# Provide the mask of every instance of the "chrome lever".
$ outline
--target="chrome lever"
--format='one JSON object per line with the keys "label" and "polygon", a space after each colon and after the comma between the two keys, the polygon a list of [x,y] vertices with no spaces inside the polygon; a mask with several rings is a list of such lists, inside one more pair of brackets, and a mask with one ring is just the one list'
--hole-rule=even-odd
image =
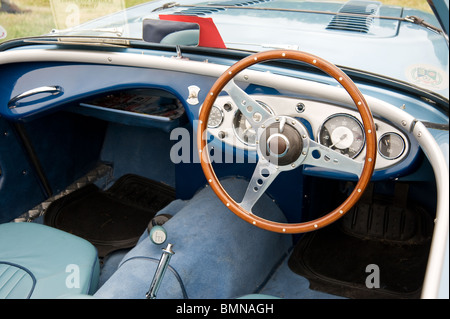
{"label": "chrome lever", "polygon": [[37,88],[36,88],[22,93],[12,98],[8,103],[8,108],[12,109],[16,108],[18,105],[18,101],[25,98],[38,94],[45,93],[51,93],[52,95],[56,95],[61,93],[63,92],[63,88],[59,86],[45,86]]}
{"label": "chrome lever", "polygon": [[155,299],[161,283],[165,273],[169,264],[170,259],[174,253],[172,249],[173,245],[169,243],[165,249],[163,249],[163,252],[160,260],[158,265],[149,290],[146,294],[146,298],[149,299]]}

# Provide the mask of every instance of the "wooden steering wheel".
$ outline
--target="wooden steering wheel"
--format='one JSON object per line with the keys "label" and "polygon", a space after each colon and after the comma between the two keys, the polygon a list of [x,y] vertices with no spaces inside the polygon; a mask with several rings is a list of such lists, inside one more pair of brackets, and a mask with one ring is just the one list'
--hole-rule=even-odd
{"label": "wooden steering wheel", "polygon": [[[197,136],[197,143],[200,160],[203,171],[210,186],[222,202],[235,214],[246,221],[260,228],[279,233],[303,233],[319,229],[335,221],[344,215],[360,198],[369,182],[374,170],[376,155],[376,134],[372,114],[363,96],[351,79],[336,66],[318,57],[300,51],[282,50],[274,50],[259,53],[249,56],[237,62],[218,78],[207,95],[200,112]],[[273,115],[235,84],[233,80],[234,76],[243,70],[257,63],[277,59],[290,59],[304,62],[319,68],[338,81],[345,89],[351,97],[361,116],[365,132],[366,154],[364,162],[356,161],[316,142],[310,138],[307,130],[296,118],[280,115]],[[267,220],[253,214],[251,210],[253,206],[281,171],[287,171],[292,170],[304,164],[341,171],[358,175],[359,179],[353,191],[345,201],[331,212],[315,220],[299,223],[281,223]],[[254,172],[242,201],[238,203],[225,191],[215,174],[210,161],[207,145],[206,133],[209,114],[214,102],[222,90],[226,91],[256,132],[258,161]]]}

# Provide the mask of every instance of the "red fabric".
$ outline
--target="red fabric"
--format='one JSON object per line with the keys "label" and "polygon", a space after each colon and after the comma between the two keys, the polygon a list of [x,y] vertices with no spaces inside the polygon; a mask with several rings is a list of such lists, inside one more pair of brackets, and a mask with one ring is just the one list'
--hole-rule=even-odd
{"label": "red fabric", "polygon": [[197,16],[179,15],[159,15],[159,18],[162,20],[176,21],[183,22],[197,23],[200,27],[199,46],[204,47],[222,48],[226,48],[226,47],[219,32],[212,19],[213,18],[202,18]]}

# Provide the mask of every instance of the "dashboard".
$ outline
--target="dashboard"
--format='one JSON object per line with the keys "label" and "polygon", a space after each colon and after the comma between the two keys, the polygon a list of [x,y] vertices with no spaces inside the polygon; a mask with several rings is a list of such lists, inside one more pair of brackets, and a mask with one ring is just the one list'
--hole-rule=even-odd
{"label": "dashboard", "polygon": [[[295,118],[301,122],[309,133],[311,139],[342,154],[358,161],[364,162],[365,152],[365,136],[361,119],[359,113],[352,109],[327,103],[282,96],[260,95],[250,95],[272,115],[285,115]],[[208,123],[208,131],[215,138],[233,147],[251,152],[256,150],[256,132],[249,123],[229,96],[219,96],[211,110]],[[374,117],[377,137],[378,151],[375,169],[380,171],[401,163],[411,152],[411,143],[406,133],[382,119]]]}
{"label": "dashboard", "polygon": [[[5,106],[12,97],[38,87],[57,85],[64,89],[62,93],[48,96],[36,95],[30,101],[24,100],[21,107],[11,108],[5,107],[0,109],[0,114],[13,121],[32,120],[57,110],[66,110],[100,118],[112,122],[163,129],[168,132],[186,123],[183,118],[187,119],[195,129],[202,101],[221,71],[204,71],[216,67],[211,63],[193,62],[164,58],[143,56],[146,68],[140,67],[138,62],[128,60],[128,55],[124,55],[123,65],[104,65],[100,63],[34,62],[22,65],[8,64],[1,67],[0,78],[4,84],[0,90],[0,101]],[[249,93],[252,98],[274,115],[284,115],[293,117],[303,124],[311,139],[346,155],[362,163],[365,155],[364,143],[365,139],[359,114],[354,108],[335,102],[334,98],[321,99],[318,95],[312,99],[292,95],[266,92],[257,94]],[[421,163],[417,160],[421,154],[418,144],[409,132],[409,126],[393,125],[391,121],[379,117],[374,113],[378,145],[378,152],[373,180],[381,180],[394,179],[410,173]],[[114,94],[123,91],[148,88],[161,99],[168,93],[184,106],[185,116],[174,120],[166,121],[144,114],[128,112],[111,108],[95,107],[89,102],[94,96]],[[222,144],[249,153],[256,153],[254,130],[240,113],[233,101],[228,95],[219,95],[211,111],[209,123],[209,133]],[[352,179],[344,173],[303,165],[303,171],[309,175],[346,179]],[[87,53],[85,58],[78,51],[74,57],[62,52],[56,51],[51,53],[62,59],[99,59],[104,57]],[[198,99],[191,101],[189,87],[193,85],[200,87]],[[272,74],[264,73],[264,85],[275,86],[279,84],[271,82]],[[394,104],[405,103],[404,96],[393,97],[398,100]],[[147,68],[152,62],[162,68]],[[156,83],[148,84],[149,79],[157,79]],[[332,86],[324,85],[324,90],[331,90]],[[180,72],[178,64],[187,69]],[[415,110],[411,102],[410,109]]]}

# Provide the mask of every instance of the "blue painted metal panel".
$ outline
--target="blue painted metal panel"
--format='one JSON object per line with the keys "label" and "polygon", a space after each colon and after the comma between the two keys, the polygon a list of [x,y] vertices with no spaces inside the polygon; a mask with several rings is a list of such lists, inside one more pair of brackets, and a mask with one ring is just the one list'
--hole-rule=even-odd
{"label": "blue painted metal panel", "polygon": [[[215,79],[210,77],[181,74],[170,71],[152,70],[143,68],[80,64],[30,63],[19,66],[4,66],[5,73],[8,77],[2,78],[4,94],[0,95],[1,102],[0,111],[4,116],[13,120],[29,119],[68,107],[82,109],[77,106],[80,101],[99,94],[121,89],[150,87],[166,90],[184,102],[188,94],[187,86],[194,83],[200,87],[199,100],[203,101],[205,96]],[[365,93],[385,100],[390,103],[403,107],[411,114],[421,120],[439,123],[447,123],[444,114],[425,102],[391,90],[388,95],[383,88],[361,84],[360,88]],[[52,79],[53,83],[64,87],[64,94],[60,96],[41,99],[22,108],[10,110],[6,105],[9,97],[32,88],[50,84],[48,79]],[[414,162],[418,155],[418,146],[413,141],[409,157],[399,165],[389,169],[375,172],[374,180],[380,180],[386,178],[394,178],[407,174],[415,169]],[[349,177],[344,174],[326,171],[315,168],[305,167],[305,173],[313,175],[345,179]],[[283,94],[270,88],[260,87],[251,85],[244,89],[249,93],[276,94]],[[185,104],[186,113],[191,123],[198,119],[199,105],[193,106]],[[169,131],[179,124],[150,123],[149,125]],[[294,76],[307,77],[306,73],[300,69],[292,69],[287,72]],[[326,83],[331,80],[325,76],[311,75],[313,79]],[[283,71],[277,67],[271,66],[267,68],[273,72]],[[122,115],[108,113],[110,117],[118,117]],[[258,67],[263,71],[262,65]],[[147,119],[141,119],[144,123]],[[12,93],[7,93],[9,89]],[[312,131],[310,136],[314,136]]]}
{"label": "blue painted metal panel", "polygon": [[31,165],[28,161],[21,143],[16,134],[14,129],[4,118],[0,117],[0,223],[8,222],[30,209],[41,202],[45,199],[45,194]]}

